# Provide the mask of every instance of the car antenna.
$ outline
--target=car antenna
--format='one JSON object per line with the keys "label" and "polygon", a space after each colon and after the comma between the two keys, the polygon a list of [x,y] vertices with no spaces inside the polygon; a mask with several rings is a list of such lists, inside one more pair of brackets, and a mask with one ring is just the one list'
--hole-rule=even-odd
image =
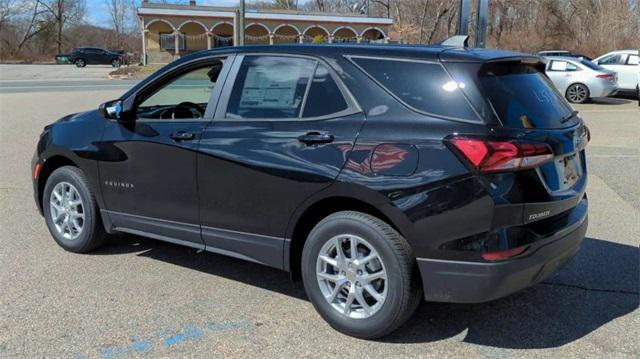
{"label": "car antenna", "polygon": [[469,48],[468,44],[469,36],[467,35],[456,35],[443,40],[440,44],[441,46],[454,47],[460,47]]}

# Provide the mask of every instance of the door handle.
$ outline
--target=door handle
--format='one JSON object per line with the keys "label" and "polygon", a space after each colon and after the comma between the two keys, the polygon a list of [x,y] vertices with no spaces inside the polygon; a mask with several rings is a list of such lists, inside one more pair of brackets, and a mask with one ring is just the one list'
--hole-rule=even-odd
{"label": "door handle", "polygon": [[310,132],[297,138],[299,139],[299,141],[307,145],[326,143],[330,143],[334,140],[334,136],[330,134],[317,132]]}
{"label": "door handle", "polygon": [[190,132],[183,131],[179,131],[170,135],[170,138],[177,142],[194,140],[193,139],[195,138],[195,134]]}

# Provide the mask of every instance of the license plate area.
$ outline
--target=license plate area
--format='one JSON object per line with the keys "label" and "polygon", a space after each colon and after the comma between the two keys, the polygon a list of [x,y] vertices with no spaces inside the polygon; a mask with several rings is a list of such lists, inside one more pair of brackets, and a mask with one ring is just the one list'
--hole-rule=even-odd
{"label": "license plate area", "polygon": [[568,189],[574,186],[582,176],[583,172],[581,162],[578,153],[574,153],[558,159],[556,159],[556,169],[558,174],[559,180],[560,190]]}

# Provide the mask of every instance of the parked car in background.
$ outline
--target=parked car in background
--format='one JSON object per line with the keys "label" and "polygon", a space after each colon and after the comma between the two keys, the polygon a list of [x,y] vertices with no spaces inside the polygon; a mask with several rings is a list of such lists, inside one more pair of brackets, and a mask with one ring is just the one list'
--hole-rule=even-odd
{"label": "parked car in background", "polygon": [[69,58],[69,61],[79,67],[85,67],[86,65],[103,64],[109,64],[115,67],[119,67],[123,62],[123,56],[120,52],[115,52],[99,48],[89,47],[82,47],[80,48],[74,48]]}
{"label": "parked car in background", "polygon": [[606,69],[616,72],[618,77],[618,88],[620,92],[633,94],[636,90],[640,82],[638,74],[639,58],[639,50],[620,50],[607,53],[595,59],[594,62]]}
{"label": "parked car in background", "polygon": [[555,56],[569,57],[585,59],[590,61],[593,59],[583,54],[577,53],[573,53],[569,51],[563,50],[552,50],[550,51],[540,51],[536,54],[543,57],[557,57]]}
{"label": "parked car in background", "polygon": [[617,84],[616,73],[606,69],[588,60],[569,57],[547,57],[546,73],[560,93],[564,95],[567,100],[573,103],[583,103],[589,101],[590,98],[610,96],[617,91]]}

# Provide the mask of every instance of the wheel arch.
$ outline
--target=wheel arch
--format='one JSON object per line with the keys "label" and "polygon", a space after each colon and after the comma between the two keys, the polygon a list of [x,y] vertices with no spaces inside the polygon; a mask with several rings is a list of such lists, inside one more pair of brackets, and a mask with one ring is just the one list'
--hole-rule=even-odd
{"label": "wheel arch", "polygon": [[53,155],[43,162],[42,166],[38,174],[37,183],[37,190],[38,206],[40,211],[43,212],[42,203],[44,190],[47,180],[54,171],[59,168],[65,166],[72,166],[78,168],[80,168],[75,162],[68,157],[63,155]]}
{"label": "wheel arch", "polygon": [[288,239],[284,254],[284,269],[290,271],[292,280],[296,281],[301,278],[300,266],[301,262],[302,251],[308,235],[315,225],[328,215],[342,211],[356,211],[366,213],[376,217],[386,222],[405,237],[405,223],[397,219],[397,214],[389,213],[388,209],[383,209],[379,206],[375,205],[366,199],[354,196],[340,195],[334,195],[316,200],[304,208],[298,216],[290,222],[289,229],[287,235]]}

